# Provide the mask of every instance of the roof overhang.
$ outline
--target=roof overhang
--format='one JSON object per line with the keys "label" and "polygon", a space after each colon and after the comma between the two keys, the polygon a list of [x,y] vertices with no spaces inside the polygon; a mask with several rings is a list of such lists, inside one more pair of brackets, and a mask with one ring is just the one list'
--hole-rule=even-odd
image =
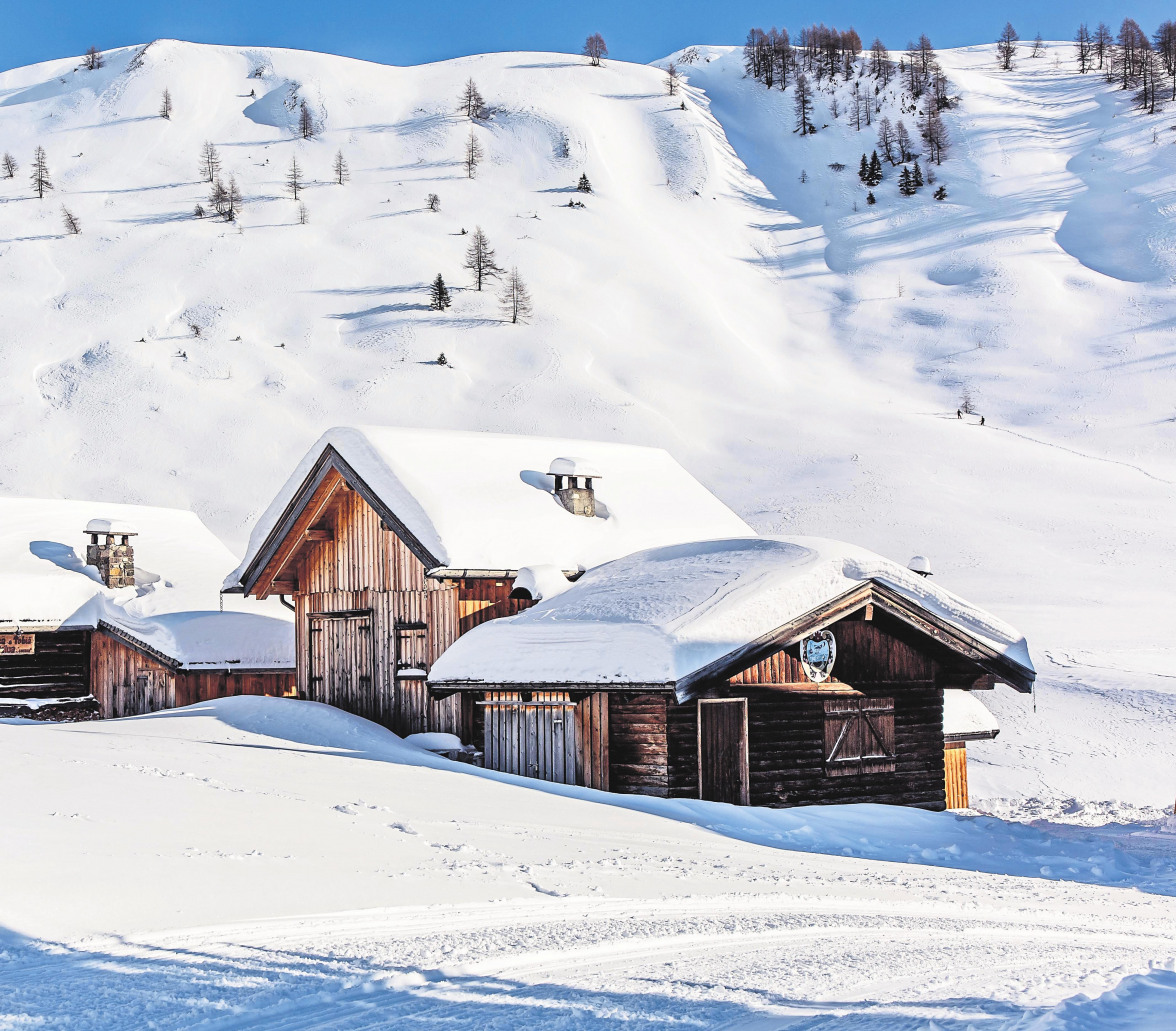
{"label": "roof overhang", "polygon": [[829,626],[871,604],[938,642],[952,652],[974,663],[996,679],[1025,694],[1031,690],[1036,674],[1008,657],[987,643],[951,624],[885,584],[870,580],[693,672],[679,679],[676,686],[679,699],[685,701],[692,697],[706,684],[729,676],[752,665],[776,651],[796,643],[806,636]]}
{"label": "roof overhang", "polygon": [[288,590],[274,590],[274,584],[303,543],[303,534],[324,512],[341,486],[357,492],[378,515],[385,526],[394,532],[427,569],[439,568],[440,562],[404,524],[380,497],[331,445],[327,445],[311,470],[288,504],[255,557],[240,577],[241,592],[263,598],[273,593],[294,593]]}

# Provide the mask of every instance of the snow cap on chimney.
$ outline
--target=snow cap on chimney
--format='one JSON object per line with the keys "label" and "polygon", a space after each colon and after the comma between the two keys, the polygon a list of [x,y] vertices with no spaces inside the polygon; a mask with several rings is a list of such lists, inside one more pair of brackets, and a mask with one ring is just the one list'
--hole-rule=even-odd
{"label": "snow cap on chimney", "polygon": [[929,577],[933,574],[931,564],[928,558],[922,555],[914,555],[908,563],[908,569],[923,577]]}
{"label": "snow cap on chimney", "polygon": [[596,514],[595,498],[593,480],[603,477],[595,463],[583,458],[567,456],[554,458],[549,467],[549,475],[553,476],[555,494],[567,511],[575,515],[594,518]]}

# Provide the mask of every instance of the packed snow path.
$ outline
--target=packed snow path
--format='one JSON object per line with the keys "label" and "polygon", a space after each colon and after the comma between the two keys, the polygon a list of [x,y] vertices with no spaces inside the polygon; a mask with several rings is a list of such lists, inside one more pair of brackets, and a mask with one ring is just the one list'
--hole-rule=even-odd
{"label": "packed snow path", "polygon": [[[0,779],[19,788],[0,799],[6,842],[0,864],[0,1027],[354,1029],[396,1026],[453,1028],[780,1027],[1001,1027],[1076,1027],[1094,1004],[1060,1003],[1079,992],[1098,996],[1104,1011],[1141,1013],[1174,990],[1175,850],[1161,832],[1153,871],[1169,875],[1145,890],[899,864],[762,847],[681,820],[612,803],[580,788],[553,793],[505,777],[467,772],[418,751],[371,724],[310,703],[244,697],[132,720],[85,725],[0,724]],[[809,811],[810,847],[838,851],[846,813]],[[861,840],[886,850],[884,809],[863,806],[854,818]],[[773,815],[716,806],[736,834]],[[1012,834],[998,843],[1012,869],[1027,860],[1026,843]],[[951,815],[918,814],[928,819],[928,843]],[[664,810],[688,819],[691,802]]]}

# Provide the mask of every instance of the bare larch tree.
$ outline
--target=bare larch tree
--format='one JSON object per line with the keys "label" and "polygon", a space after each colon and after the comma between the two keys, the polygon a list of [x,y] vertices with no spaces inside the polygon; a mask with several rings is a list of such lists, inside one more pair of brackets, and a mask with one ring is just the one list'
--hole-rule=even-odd
{"label": "bare larch tree", "polygon": [[813,103],[810,84],[807,76],[803,71],[796,75],[794,83],[795,90],[794,101],[794,106],[796,125],[796,131],[804,135],[809,132],[811,125],[810,119]]}
{"label": "bare larch tree", "polygon": [[37,146],[35,150],[32,169],[30,179],[33,191],[37,194],[39,199],[43,199],[45,192],[52,189],[52,185],[45,151],[43,147]]}
{"label": "bare larch tree", "polygon": [[169,89],[165,88],[162,95],[159,116],[169,121],[173,110],[173,104]]}
{"label": "bare larch tree", "polygon": [[680,82],[680,76],[676,64],[672,61],[667,64],[665,83],[668,96],[676,96],[679,90]]}
{"label": "bare larch tree", "polygon": [[516,267],[512,267],[503,288],[500,298],[501,308],[508,321],[514,324],[527,320],[533,313],[533,307],[530,295]]}
{"label": "bare larch tree", "polygon": [[350,178],[349,168],[341,150],[339,150],[336,155],[334,160],[333,169],[335,180],[338,185],[344,185]]}
{"label": "bare larch tree", "polygon": [[92,45],[87,50],[83,60],[84,67],[89,70],[97,70],[104,66],[104,58],[102,52]]}
{"label": "bare larch tree", "polygon": [[220,162],[218,153],[212,141],[206,141],[202,147],[200,159],[200,174],[205,181],[212,183],[216,181],[220,170]]}
{"label": "bare larch tree", "polygon": [[461,108],[465,115],[471,119],[484,117],[485,109],[485,103],[473,79],[469,78],[463,88],[461,99]]}
{"label": "bare larch tree", "polygon": [[0,159],[0,166],[3,170],[5,178],[13,179],[18,169],[18,165],[14,157],[10,153],[5,152],[2,159]]}
{"label": "bare larch tree", "polygon": [[472,127],[466,142],[464,160],[464,165],[467,173],[467,177],[471,179],[475,177],[477,168],[483,157],[482,147],[476,137]]}
{"label": "bare larch tree", "polygon": [[81,224],[77,217],[67,208],[63,205],[61,209],[63,226],[68,234],[73,235],[77,235],[81,233]]}
{"label": "bare larch tree", "polygon": [[467,250],[464,266],[472,272],[476,290],[481,291],[486,280],[490,278],[496,278],[502,274],[503,270],[496,264],[494,252],[480,226],[477,226]]}
{"label": "bare larch tree", "polygon": [[299,121],[299,132],[302,138],[308,140],[314,138],[317,133],[317,128],[313,117],[309,107],[305,99],[300,102]]}
{"label": "bare larch tree", "polygon": [[1017,44],[1020,38],[1012,24],[1007,21],[996,42],[996,55],[998,66],[1005,71],[1012,70],[1017,50]]}
{"label": "bare larch tree", "polygon": [[292,158],[291,165],[286,178],[286,185],[294,200],[298,201],[300,192],[304,187],[304,181],[302,175],[302,171],[297,161],[297,157],[295,154]]}

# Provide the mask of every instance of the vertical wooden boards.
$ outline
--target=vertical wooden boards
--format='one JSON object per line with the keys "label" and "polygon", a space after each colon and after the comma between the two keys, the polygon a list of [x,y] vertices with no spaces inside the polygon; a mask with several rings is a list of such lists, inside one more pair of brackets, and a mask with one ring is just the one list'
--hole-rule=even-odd
{"label": "vertical wooden boards", "polygon": [[967,773],[966,746],[964,742],[946,742],[944,751],[946,805],[948,809],[967,809],[969,805],[969,795]]}
{"label": "vertical wooden boards", "polygon": [[518,692],[488,692],[482,705],[484,709],[484,760],[487,768],[557,783],[576,784],[577,760],[575,705],[564,692],[547,692],[540,698],[524,702]]}
{"label": "vertical wooden boards", "polygon": [[332,705],[371,719],[377,699],[372,689],[374,659],[372,635],[372,617],[370,612],[314,613],[309,618],[308,636],[310,644],[308,685],[310,699]]}
{"label": "vertical wooden boards", "polygon": [[747,698],[728,699],[698,699],[698,735],[699,797],[706,800],[742,805],[749,804],[748,735]]}
{"label": "vertical wooden boards", "polygon": [[576,733],[576,760],[577,768],[576,783],[601,790],[609,791],[609,695],[604,692],[595,692],[580,701],[575,709]]}

